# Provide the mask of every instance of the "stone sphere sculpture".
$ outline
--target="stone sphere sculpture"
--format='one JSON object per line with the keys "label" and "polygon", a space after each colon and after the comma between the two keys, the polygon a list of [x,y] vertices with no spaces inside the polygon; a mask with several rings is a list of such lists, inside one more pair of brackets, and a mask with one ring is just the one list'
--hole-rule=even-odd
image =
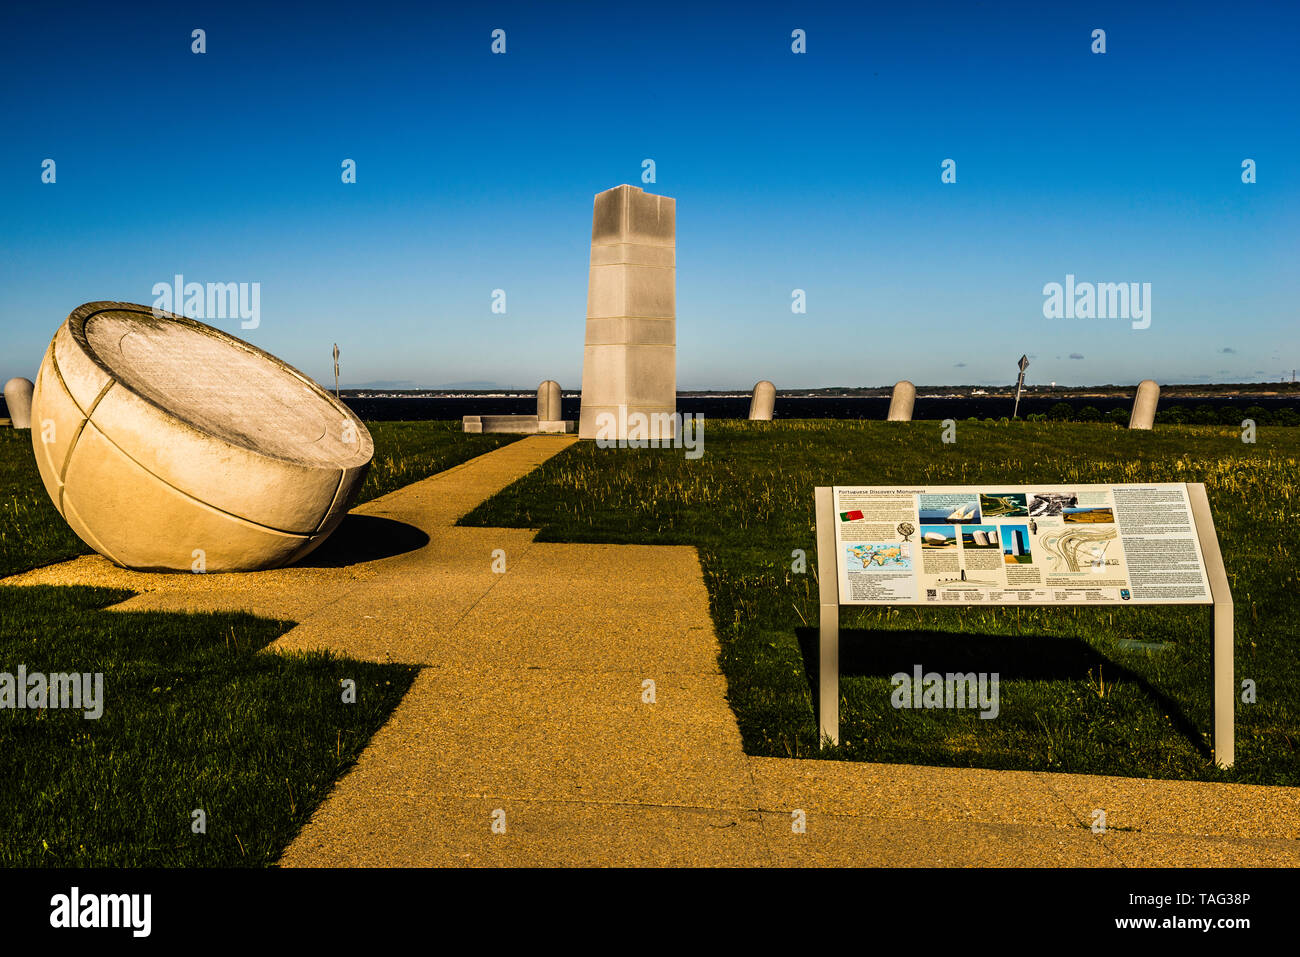
{"label": "stone sphere sculpture", "polygon": [[44,357],[34,386],[32,441],[40,473],[52,501],[77,535],[97,552],[122,567],[139,570],[201,572],[251,571],[291,564],[318,546],[340,524],[362,483],[373,454],[373,440],[364,425],[346,406],[290,365],[222,331],[193,320],[128,303],[94,302],[79,306],[58,329]]}

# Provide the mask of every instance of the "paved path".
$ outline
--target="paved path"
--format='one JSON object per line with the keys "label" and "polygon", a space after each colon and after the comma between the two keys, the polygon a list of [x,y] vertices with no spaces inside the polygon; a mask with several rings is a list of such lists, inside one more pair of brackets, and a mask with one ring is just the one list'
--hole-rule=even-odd
{"label": "paved path", "polygon": [[[699,562],[693,547],[538,544],[529,530],[457,528],[454,520],[572,443],[573,438],[529,437],[361,506],[363,532],[419,529],[429,542],[405,552],[339,567],[303,567],[245,575],[151,575],[122,571],[95,555],[33,571],[5,583],[105,584],[140,591],[122,609],[240,609],[301,622],[271,646],[276,649],[328,648],[342,655],[423,665],[408,695],[282,857],[290,866],[585,865],[1300,865],[1300,789],[1069,775],[747,757],[729,706]],[[1094,808],[1105,809],[1109,831],[1095,836],[1089,828]],[[491,570],[496,549],[504,551],[506,573]],[[655,703],[643,703],[646,681],[654,681]],[[807,819],[804,834],[793,827],[797,810]]]}

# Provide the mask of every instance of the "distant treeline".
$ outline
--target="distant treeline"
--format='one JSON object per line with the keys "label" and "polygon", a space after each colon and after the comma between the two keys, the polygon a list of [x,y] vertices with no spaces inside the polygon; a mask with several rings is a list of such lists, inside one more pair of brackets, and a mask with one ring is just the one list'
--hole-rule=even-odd
{"label": "distant treeline", "polygon": [[[1216,396],[1243,398],[1253,396],[1274,398],[1280,396],[1300,396],[1300,383],[1286,382],[1259,382],[1253,383],[1160,384],[1162,395],[1173,398],[1184,397],[1193,398]],[[1046,398],[1057,396],[1065,398],[1093,395],[1133,396],[1137,385],[1110,384],[1085,386],[1050,386],[1040,383],[1026,385],[1025,395]],[[986,384],[936,385],[920,384],[916,386],[919,396],[956,394],[968,396],[983,395],[1009,396],[1015,394],[1015,385],[1011,384],[996,386]],[[867,387],[841,386],[810,389],[778,390],[778,394],[789,394],[857,397],[889,396],[893,387],[887,385]],[[708,394],[703,391],[694,394]]]}

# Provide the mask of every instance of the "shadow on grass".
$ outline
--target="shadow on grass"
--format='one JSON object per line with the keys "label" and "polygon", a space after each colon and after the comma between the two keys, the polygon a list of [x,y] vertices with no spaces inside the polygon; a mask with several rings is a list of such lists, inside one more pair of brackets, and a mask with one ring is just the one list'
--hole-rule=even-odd
{"label": "shadow on grass", "polygon": [[[1176,702],[1150,684],[1145,678],[1104,655],[1083,640],[1045,635],[978,635],[928,630],[887,630],[840,629],[840,677],[889,677],[900,672],[910,675],[919,663],[926,673],[998,672],[1000,681],[1087,681],[1091,672],[1110,676],[1109,680],[1131,682],[1157,702],[1179,732],[1208,760],[1212,754],[1197,728]],[[815,713],[818,700],[816,684],[819,671],[819,636],[816,628],[799,628],[794,631],[802,654]]]}
{"label": "shadow on grass", "polygon": [[301,567],[338,568],[395,556],[416,550],[429,543],[429,536],[415,526],[376,516],[348,514],[334,533],[320,546],[296,564]]}

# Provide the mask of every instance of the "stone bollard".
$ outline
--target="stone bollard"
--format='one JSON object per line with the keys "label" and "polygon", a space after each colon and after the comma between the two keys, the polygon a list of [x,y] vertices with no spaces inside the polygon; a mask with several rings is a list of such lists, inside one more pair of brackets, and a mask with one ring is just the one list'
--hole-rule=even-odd
{"label": "stone bollard", "polygon": [[887,416],[887,421],[900,421],[911,422],[916,392],[915,386],[909,380],[900,380],[894,387]]}
{"label": "stone bollard", "polygon": [[560,385],[555,380],[544,380],[537,388],[537,418],[539,422],[552,422],[562,419],[561,401],[562,394]]}
{"label": "stone bollard", "polygon": [[1160,390],[1159,385],[1153,380],[1147,379],[1140,383],[1135,397],[1128,428],[1133,429],[1151,430],[1154,424]]}
{"label": "stone bollard", "polygon": [[31,414],[34,386],[33,381],[19,377],[8,380],[4,385],[3,392],[13,429],[31,429]]}
{"label": "stone bollard", "polygon": [[760,380],[754,387],[749,410],[748,419],[752,421],[771,421],[773,417],[775,398],[775,387],[773,383],[767,380]]}

